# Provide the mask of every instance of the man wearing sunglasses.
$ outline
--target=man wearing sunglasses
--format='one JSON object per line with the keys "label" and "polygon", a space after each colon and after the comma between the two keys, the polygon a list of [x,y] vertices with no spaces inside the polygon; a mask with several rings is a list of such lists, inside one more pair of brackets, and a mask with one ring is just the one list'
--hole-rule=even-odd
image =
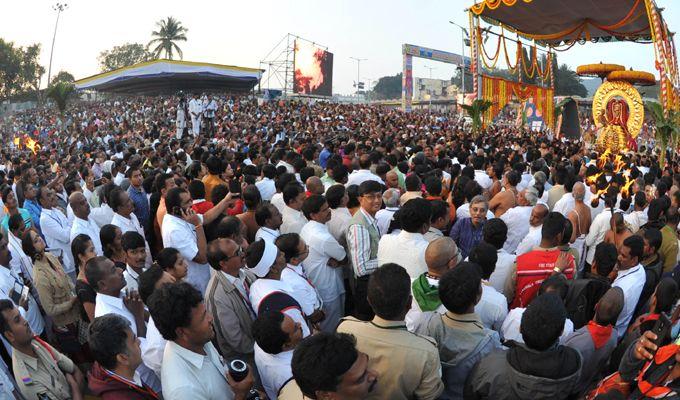
{"label": "man wearing sunglasses", "polygon": [[254,342],[251,327],[256,316],[249,299],[249,288],[257,278],[254,274],[244,268],[244,251],[234,240],[224,238],[209,242],[207,256],[210,266],[215,270],[208,284],[206,292],[206,307],[208,312],[213,318],[216,337],[220,352],[226,359],[239,358],[254,366],[253,346]]}

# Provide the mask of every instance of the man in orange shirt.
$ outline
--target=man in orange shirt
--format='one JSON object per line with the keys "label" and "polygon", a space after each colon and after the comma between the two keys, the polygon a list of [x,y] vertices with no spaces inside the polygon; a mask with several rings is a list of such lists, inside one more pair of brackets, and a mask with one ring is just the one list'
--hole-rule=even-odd
{"label": "man in orange shirt", "polygon": [[220,175],[224,172],[224,168],[221,159],[213,155],[211,155],[206,161],[206,165],[208,169],[208,174],[202,178],[205,188],[205,198],[209,200],[212,198],[211,196],[213,188],[221,184],[228,184],[223,180],[221,179]]}

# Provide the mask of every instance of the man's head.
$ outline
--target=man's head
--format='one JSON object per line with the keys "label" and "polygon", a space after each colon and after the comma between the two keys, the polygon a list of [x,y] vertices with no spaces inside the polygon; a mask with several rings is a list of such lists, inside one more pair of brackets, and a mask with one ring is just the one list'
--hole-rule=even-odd
{"label": "man's head", "polygon": [[331,210],[328,203],[323,195],[311,195],[303,201],[301,210],[307,219],[311,221],[315,221],[321,224],[327,223],[331,218]]}
{"label": "man's head", "polygon": [[411,282],[408,274],[404,268],[394,263],[388,263],[381,266],[372,273],[369,279],[368,288],[367,299],[373,310],[376,315],[386,320],[399,321],[403,320],[411,304]]}
{"label": "man's head", "polygon": [[634,235],[625,239],[620,249],[618,256],[618,270],[626,270],[635,266],[638,265],[644,254],[644,241],[639,235]]}
{"label": "man's head", "polygon": [[372,180],[363,181],[359,186],[359,202],[362,209],[370,215],[375,215],[380,209],[382,202],[382,184]]}
{"label": "man's head", "polygon": [[257,208],[255,212],[255,219],[257,224],[261,227],[265,227],[274,230],[279,229],[282,223],[282,216],[278,208],[270,203],[261,203]]}
{"label": "man's head", "polygon": [[86,279],[96,292],[112,296],[118,297],[121,290],[125,287],[126,282],[123,276],[123,271],[115,266],[114,262],[107,258],[102,256],[98,256],[91,259],[87,262],[85,270]]}
{"label": "man's head", "polygon": [[288,233],[280,236],[276,239],[275,243],[278,248],[283,254],[288,264],[295,265],[299,265],[306,259],[309,254],[309,248],[303,239],[296,233]]}
{"label": "man's head", "polygon": [[438,290],[441,301],[448,311],[457,314],[465,314],[474,312],[474,306],[479,302],[482,292],[480,269],[479,265],[469,262],[463,262],[454,268],[448,271],[441,277]]}
{"label": "man's head", "polygon": [[480,267],[481,278],[488,281],[494,271],[498,257],[497,249],[492,245],[481,241],[478,245],[473,248],[469,255],[469,261],[476,264]]}
{"label": "man's head", "polygon": [[25,318],[21,314],[12,301],[8,299],[0,299],[0,313],[2,317],[0,319],[0,332],[5,339],[14,347],[21,346],[25,346],[29,344],[33,338],[34,334]]}
{"label": "man's head", "polygon": [[447,236],[438,238],[428,244],[425,253],[425,260],[428,267],[428,272],[436,276],[441,276],[448,270],[454,268],[462,260],[462,256],[454,240]]}
{"label": "man's head", "polygon": [[325,191],[324,186],[320,178],[316,176],[310,176],[305,182],[306,187],[308,192],[315,195],[323,195]]}
{"label": "man's head", "polygon": [[562,240],[564,234],[565,226],[565,222],[566,218],[561,214],[557,212],[550,212],[543,222],[542,231],[542,239],[547,245],[552,246],[556,246],[560,244]]}
{"label": "man's head", "polygon": [[250,245],[246,251],[245,256],[246,264],[250,270],[259,278],[265,278],[275,280],[279,280],[282,272],[286,265],[285,257],[281,251],[279,251],[275,244],[267,240],[261,239]]}
{"label": "man's head", "polygon": [[261,195],[259,189],[254,185],[248,185],[243,189],[242,196],[243,201],[246,206],[248,210],[255,210],[262,201]]}
{"label": "man's head", "polygon": [[54,190],[50,188],[45,186],[46,187],[40,187],[38,191],[38,199],[41,207],[45,208],[50,209],[57,205],[57,198],[56,194]]}
{"label": "man's head", "polygon": [[136,231],[128,231],[123,234],[121,241],[123,249],[126,254],[126,260],[127,264],[136,269],[140,269],[144,268],[146,259],[146,243],[144,237]]}
{"label": "man's head", "polygon": [[88,202],[85,196],[80,192],[73,192],[69,197],[69,203],[72,209],[75,216],[80,219],[87,221],[90,213],[90,207]]}
{"label": "man's head", "polygon": [[406,202],[400,209],[400,221],[402,229],[407,232],[424,234],[429,229],[432,212],[432,207],[429,201],[421,198],[415,198]]}
{"label": "man's head", "polygon": [[368,368],[368,356],[356,349],[356,340],[353,335],[342,333],[330,333],[320,332],[301,341],[295,349],[291,364],[292,373],[295,380],[304,395],[313,399],[334,400],[359,400],[364,399],[374,390],[378,380],[377,372]]}
{"label": "man's head", "polygon": [[168,191],[166,197],[165,201],[168,214],[181,218],[191,207],[193,202],[190,195],[187,190],[179,187],[174,187]]}
{"label": "man's head", "polygon": [[201,293],[188,283],[180,282],[164,285],[149,298],[148,305],[150,313],[160,333],[165,340],[201,347],[213,339],[214,335],[211,314],[207,312]]}
{"label": "man's head", "polygon": [[118,187],[109,192],[109,205],[113,210],[115,212],[124,217],[129,218],[134,210],[134,204],[130,198],[127,192]]}
{"label": "man's head", "polygon": [[284,201],[287,206],[295,210],[300,210],[305,199],[305,192],[302,186],[297,182],[290,182],[284,187],[282,192]]}
{"label": "man's head", "polygon": [[392,189],[392,188],[397,189],[399,189],[399,180],[398,175],[396,171],[391,170],[386,173],[385,177],[386,177],[385,181],[387,188]]}
{"label": "man's head", "polygon": [[483,238],[484,242],[492,245],[497,250],[502,249],[507,238],[508,229],[506,223],[502,219],[498,218],[494,218],[487,221],[483,228]]}
{"label": "man's head", "polygon": [[565,322],[567,316],[563,301],[559,296],[553,293],[546,293],[538,296],[531,302],[521,317],[520,330],[523,339],[526,345],[531,349],[539,351],[544,351],[550,348],[559,338],[563,331]]}
{"label": "man's head", "polygon": [[216,271],[222,271],[235,276],[244,264],[244,252],[241,247],[236,242],[231,239],[225,238],[221,238],[212,241],[208,244],[207,255],[209,265]]}
{"label": "man's head", "polygon": [[277,354],[294,349],[303,337],[302,328],[300,323],[295,321],[284,313],[279,311],[268,311],[260,314],[253,323],[252,328],[253,337],[260,348],[269,354]]}
{"label": "man's head", "polygon": [[665,313],[670,315],[675,304],[676,304],[678,297],[678,285],[674,279],[670,277],[665,277],[659,282],[653,294],[650,299],[650,313]]}
{"label": "man's head", "polygon": [[618,256],[616,245],[602,242],[597,245],[591,269],[602,277],[607,277],[613,270],[616,264]]}
{"label": "man's head", "polygon": [[144,180],[144,177],[140,168],[135,166],[129,168],[126,172],[126,176],[129,180],[132,186],[137,189],[141,188]]}
{"label": "man's head", "polygon": [[661,231],[655,228],[649,227],[650,228],[641,229],[638,234],[642,235],[644,242],[644,257],[648,257],[653,255],[657,253],[661,246],[663,238]]}
{"label": "man's head", "polygon": [[549,212],[548,207],[544,204],[539,203],[534,206],[531,213],[529,222],[532,227],[537,227],[542,225],[544,220]]}
{"label": "man's head", "polygon": [[613,287],[608,290],[598,302],[595,307],[595,314],[594,318],[596,323],[603,326],[610,325],[615,325],[624,305],[624,294],[622,289],[618,287]]}
{"label": "man's head", "polygon": [[133,372],[142,362],[142,358],[140,345],[140,341],[131,329],[129,321],[123,317],[117,314],[111,313],[95,318],[89,326],[88,343],[95,360],[103,367],[109,370],[114,371],[121,367]]}
{"label": "man's head", "polygon": [[139,281],[138,290],[140,297],[146,305],[149,297],[159,288],[166,284],[173,283],[177,281],[169,272],[164,271],[160,265],[154,264],[145,271],[139,274]]}
{"label": "man's head", "polygon": [[450,215],[449,208],[449,204],[441,200],[434,200],[430,202],[432,210],[432,214],[431,218],[430,225],[431,226],[442,231],[446,229],[449,224],[450,220]]}
{"label": "man's head", "polygon": [[573,187],[572,192],[572,197],[573,195],[575,201],[578,202],[583,202],[585,197],[586,190],[585,185],[581,182],[576,182]]}
{"label": "man's head", "polygon": [[470,203],[469,209],[470,217],[474,226],[478,225],[486,220],[486,217],[489,206],[486,197],[482,195],[478,195],[473,197]]}
{"label": "man's head", "polygon": [[383,193],[382,197],[385,207],[395,208],[399,207],[399,203],[401,192],[397,189],[393,188],[389,188]]}
{"label": "man's head", "polygon": [[344,185],[338,184],[330,186],[326,192],[325,196],[329,206],[332,209],[336,209],[342,207],[346,207],[349,199]]}
{"label": "man's head", "polygon": [[22,214],[14,214],[9,217],[8,222],[8,227],[10,232],[17,238],[21,238],[25,231],[25,223]]}

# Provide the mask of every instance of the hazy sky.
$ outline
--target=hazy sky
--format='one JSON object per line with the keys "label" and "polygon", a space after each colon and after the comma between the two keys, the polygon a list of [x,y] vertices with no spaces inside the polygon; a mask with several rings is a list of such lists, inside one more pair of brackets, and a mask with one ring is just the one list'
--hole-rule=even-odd
{"label": "hazy sky", "polygon": [[[409,43],[457,53],[461,52],[461,30],[448,23],[449,19],[467,26],[467,15],[462,9],[472,4],[473,0],[336,0],[182,1],[118,0],[113,2],[96,0],[66,0],[70,7],[61,15],[54,53],[52,76],[61,70],[70,71],[77,79],[99,73],[97,57],[100,52],[127,42],[148,43],[157,20],[169,16],[179,19],[188,30],[188,41],[179,43],[184,52],[184,60],[256,67],[276,43],[289,32],[327,46],[334,55],[334,93],[352,93],[358,65],[350,57],[368,58],[361,65],[361,81],[399,73],[402,67],[401,43]],[[51,7],[56,1],[40,0],[23,0],[4,4],[5,11],[0,14],[0,37],[23,46],[37,42],[42,44],[41,62],[47,70],[56,13]],[[629,43],[575,45],[569,52],[560,54],[559,61],[574,67],[580,64],[597,62],[616,63],[655,73],[653,46]],[[456,69],[451,65],[414,59],[415,76],[429,77],[430,71],[424,65],[433,66],[432,77],[450,78]],[[674,0],[657,0],[658,6],[666,8],[664,15],[672,30],[680,30],[680,8]]]}

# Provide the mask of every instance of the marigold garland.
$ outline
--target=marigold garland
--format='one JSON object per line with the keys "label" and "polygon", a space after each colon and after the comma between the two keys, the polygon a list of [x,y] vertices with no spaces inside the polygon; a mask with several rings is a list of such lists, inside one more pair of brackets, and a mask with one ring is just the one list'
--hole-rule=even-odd
{"label": "marigold garland", "polygon": [[620,71],[614,71],[610,72],[607,76],[607,80],[612,81],[625,81],[632,84],[636,85],[651,86],[656,84],[656,80],[655,76],[651,73],[643,71],[635,71],[624,70]]}

